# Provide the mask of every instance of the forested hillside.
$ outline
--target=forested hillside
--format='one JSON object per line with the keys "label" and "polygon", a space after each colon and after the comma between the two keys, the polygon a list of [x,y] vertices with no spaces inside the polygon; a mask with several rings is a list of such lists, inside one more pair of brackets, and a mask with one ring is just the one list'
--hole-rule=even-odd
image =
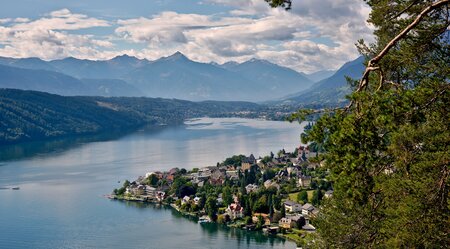
{"label": "forested hillside", "polygon": [[178,100],[143,98],[67,97],[40,92],[9,89],[0,89],[0,144],[14,143],[24,141],[71,135],[92,134],[113,130],[133,129],[146,124],[161,125],[182,123],[185,119],[223,113],[247,110],[256,110],[260,108],[257,104],[242,102],[193,102]]}

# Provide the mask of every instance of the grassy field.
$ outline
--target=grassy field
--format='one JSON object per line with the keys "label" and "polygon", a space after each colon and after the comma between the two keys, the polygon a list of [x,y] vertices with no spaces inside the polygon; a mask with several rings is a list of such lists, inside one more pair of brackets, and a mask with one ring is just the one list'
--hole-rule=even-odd
{"label": "grassy field", "polygon": [[302,246],[306,245],[312,241],[314,239],[312,234],[309,233],[301,230],[296,229],[292,229],[290,232],[283,234],[279,233],[278,236],[295,242],[297,245],[298,246]]}
{"label": "grassy field", "polygon": [[[297,201],[297,198],[298,192],[293,192],[295,193],[290,193],[289,195],[289,199],[293,201]],[[313,190],[309,190],[307,191],[308,197],[308,202],[311,202],[313,194]]]}

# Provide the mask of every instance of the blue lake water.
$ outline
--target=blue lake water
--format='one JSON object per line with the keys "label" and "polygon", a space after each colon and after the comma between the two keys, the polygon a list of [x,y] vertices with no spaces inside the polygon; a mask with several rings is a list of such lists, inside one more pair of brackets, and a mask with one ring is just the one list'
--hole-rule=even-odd
{"label": "blue lake water", "polygon": [[[204,118],[186,122],[185,126],[148,128],[128,134],[108,134],[101,136],[70,138],[0,147],[0,248],[263,248],[295,248],[295,243],[275,238],[268,238],[258,233],[230,229],[212,224],[200,225],[193,220],[181,216],[170,208],[108,200],[102,196],[120,185],[118,181],[131,180],[150,171],[165,170],[175,167],[191,169],[215,164],[234,154],[248,154],[252,153],[256,156],[263,156],[281,149],[292,150],[299,145],[299,137],[304,124],[231,118],[215,119]],[[20,190],[2,189],[20,186]]]}

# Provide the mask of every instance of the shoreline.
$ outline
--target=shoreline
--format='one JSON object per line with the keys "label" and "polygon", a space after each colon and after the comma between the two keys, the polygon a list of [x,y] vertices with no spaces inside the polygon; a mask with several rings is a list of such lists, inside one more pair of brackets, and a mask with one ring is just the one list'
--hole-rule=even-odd
{"label": "shoreline", "polygon": [[[171,209],[176,211],[180,214],[185,217],[189,217],[194,218],[199,220],[202,218],[194,213],[186,212],[182,210],[174,204],[163,202],[147,201],[139,199],[131,199],[123,197],[124,198],[110,195],[105,195],[106,198],[112,200],[123,202],[139,202],[151,205],[162,205],[166,207],[170,207]],[[260,230],[252,230],[244,229],[236,223],[224,224],[219,224],[218,222],[210,221],[205,223],[211,223],[213,224],[226,226],[227,228],[234,229],[239,229],[243,231],[256,233],[259,232],[265,236],[269,238],[277,238],[286,240],[294,243],[298,246],[301,241],[292,238],[283,234],[277,233],[274,237],[274,235],[259,231]],[[203,224],[198,221],[197,220],[198,225]]]}

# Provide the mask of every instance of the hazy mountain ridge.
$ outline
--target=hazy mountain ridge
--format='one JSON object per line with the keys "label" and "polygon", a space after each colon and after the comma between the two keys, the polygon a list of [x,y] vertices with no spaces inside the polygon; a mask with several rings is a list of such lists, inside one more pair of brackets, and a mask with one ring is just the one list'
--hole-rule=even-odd
{"label": "hazy mountain ridge", "polygon": [[280,101],[278,101],[278,104],[313,107],[314,108],[330,107],[344,105],[347,101],[344,97],[350,93],[351,93],[351,89],[347,82],[346,77],[349,77],[356,80],[360,78],[365,68],[364,64],[364,57],[359,57],[356,59],[346,63],[331,76],[316,83],[306,90],[293,94],[287,96]]}
{"label": "hazy mountain ridge", "polygon": [[272,99],[285,95],[290,92],[294,92],[306,89],[314,83],[303,74],[288,68],[280,66],[265,60],[253,59],[242,63],[227,63],[222,65],[224,68],[237,73],[243,76],[249,80],[255,81],[259,83],[259,87],[263,87],[271,92]]}
{"label": "hazy mountain ridge", "polygon": [[[229,67],[212,63],[204,63],[192,61],[181,53],[178,52],[170,56],[161,58],[154,61],[150,61],[125,55],[116,57],[110,60],[101,60],[97,61],[76,59],[71,57],[60,60],[46,61],[36,58],[21,59],[5,58],[0,58],[0,64],[23,69],[52,71],[72,77],[71,81],[86,79],[111,79],[122,80],[122,88],[117,91],[104,92],[85,86],[83,90],[79,89],[77,94],[56,87],[51,91],[42,87],[30,88],[28,82],[22,82],[15,80],[14,87],[20,89],[37,90],[66,95],[132,96],[141,96],[175,98],[198,101],[205,100],[232,100],[261,101],[279,98],[293,92],[297,92],[307,88],[313,83],[306,75],[295,71],[266,61],[254,59],[243,63],[228,63]],[[106,81],[101,88],[107,89],[113,87]],[[36,75],[43,71],[35,71]],[[138,91],[140,95],[132,95]],[[42,82],[42,84],[49,84],[49,82]],[[34,82],[40,79],[39,75]],[[126,84],[131,86],[125,89]]]}
{"label": "hazy mountain ridge", "polygon": [[330,77],[335,73],[337,72],[333,70],[322,70],[313,73],[307,74],[306,75],[307,78],[314,82],[317,82]]}
{"label": "hazy mountain ridge", "polygon": [[121,80],[107,79],[78,79],[58,72],[36,69],[28,69],[8,66],[0,65],[0,88],[18,89],[39,91],[68,96],[123,96],[142,96],[139,90],[132,86]]}

